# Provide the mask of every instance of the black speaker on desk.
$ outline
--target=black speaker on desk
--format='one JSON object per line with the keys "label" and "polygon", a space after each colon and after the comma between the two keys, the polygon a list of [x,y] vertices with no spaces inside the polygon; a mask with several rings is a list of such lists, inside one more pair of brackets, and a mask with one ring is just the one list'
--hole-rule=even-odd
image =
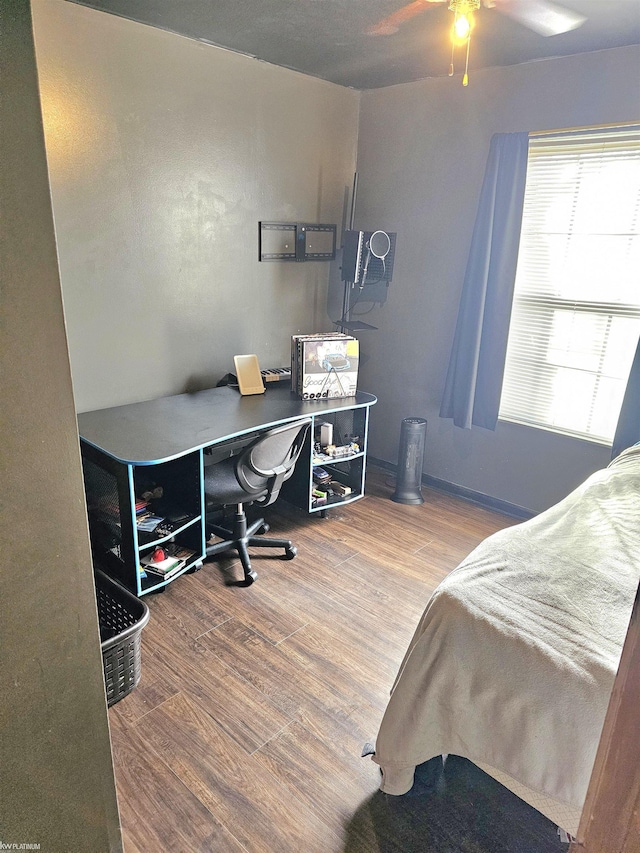
{"label": "black speaker on desk", "polygon": [[427,422],[424,418],[410,417],[402,420],[397,469],[396,488],[391,498],[394,502],[409,504],[421,504],[425,501],[421,493],[421,482]]}

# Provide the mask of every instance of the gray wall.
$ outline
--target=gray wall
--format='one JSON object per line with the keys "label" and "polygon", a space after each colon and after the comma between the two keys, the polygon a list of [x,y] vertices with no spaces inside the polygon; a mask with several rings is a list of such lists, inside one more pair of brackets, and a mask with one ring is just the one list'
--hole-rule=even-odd
{"label": "gray wall", "polygon": [[2,400],[0,541],[3,547],[0,562],[0,740],[0,838],[5,845],[34,844],[47,853],[102,853],[122,850],[118,821],[79,450],[52,219],[28,0],[12,0],[0,4],[0,128],[0,247]]}
{"label": "gray wall", "polygon": [[257,263],[258,221],[342,222],[345,190],[351,186],[355,165],[359,94],[354,91],[61,0],[33,0],[35,34],[74,389],[79,412],[212,385],[233,366],[233,354],[255,351],[263,368],[289,364],[291,333],[326,328],[328,262]]}
{"label": "gray wall", "polygon": [[409,416],[427,417],[428,427],[424,470],[428,475],[535,511],[547,508],[610,459],[610,448],[502,422],[494,433],[483,429],[461,430],[438,416],[468,251],[491,135],[497,132],[532,131],[638,120],[640,116],[640,47],[624,48],[472,73],[468,88],[446,77],[362,93],[358,156],[359,182],[355,226],[365,230],[380,228],[398,232],[395,271],[385,307],[377,308],[366,318],[380,330],[362,334],[362,349],[369,357],[362,369],[360,386],[377,394],[380,402],[372,411],[371,455],[395,464],[401,418]]}

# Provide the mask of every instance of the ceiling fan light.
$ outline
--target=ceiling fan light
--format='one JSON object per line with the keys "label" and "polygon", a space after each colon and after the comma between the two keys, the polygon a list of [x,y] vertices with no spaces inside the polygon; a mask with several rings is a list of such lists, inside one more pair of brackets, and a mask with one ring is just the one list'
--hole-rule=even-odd
{"label": "ceiling fan light", "polygon": [[466,52],[465,69],[462,84],[466,87],[469,81],[468,72],[469,53],[471,32],[474,24],[473,12],[480,8],[481,0],[449,0],[448,9],[454,13],[454,23],[452,29],[452,59],[449,73],[449,77],[453,75],[453,53],[456,46],[466,45]]}
{"label": "ceiling fan light", "polygon": [[467,40],[471,32],[473,21],[471,14],[458,14],[454,21],[454,38],[461,43]]}

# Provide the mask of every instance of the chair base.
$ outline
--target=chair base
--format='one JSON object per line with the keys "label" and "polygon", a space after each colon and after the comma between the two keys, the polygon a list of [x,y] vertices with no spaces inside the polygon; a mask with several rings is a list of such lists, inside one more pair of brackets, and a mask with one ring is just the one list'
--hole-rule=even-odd
{"label": "chair base", "polygon": [[[206,558],[211,557],[232,549],[237,550],[244,572],[244,579],[230,585],[249,586],[257,579],[258,575],[252,568],[248,547],[252,546],[274,548],[285,548],[284,559],[293,559],[297,553],[296,547],[292,544],[291,540],[267,537],[262,535],[269,530],[263,519],[259,519],[248,525],[244,511],[236,512],[232,529],[228,529],[215,525],[207,525],[207,532],[209,536],[213,533],[223,540],[206,547]],[[257,533],[262,528],[262,534]]]}

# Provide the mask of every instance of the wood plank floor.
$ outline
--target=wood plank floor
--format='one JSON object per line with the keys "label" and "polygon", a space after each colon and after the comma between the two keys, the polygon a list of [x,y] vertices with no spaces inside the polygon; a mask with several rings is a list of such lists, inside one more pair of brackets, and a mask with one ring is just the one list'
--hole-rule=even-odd
{"label": "wood plank floor", "polygon": [[425,604],[436,585],[484,536],[516,522],[507,517],[425,487],[422,506],[399,505],[388,500],[394,488],[387,471],[369,468],[366,499],[331,511],[326,518],[310,517],[281,502],[266,510],[273,535],[289,535],[300,549],[295,561],[285,561],[267,551],[253,560],[260,579],[249,589],[225,585],[225,578],[242,576],[238,561],[229,555],[207,563],[200,572],[180,578],[159,595],[146,597],[152,616],[142,635],[142,678],[139,686],[109,711],[121,819],[127,853],[237,853],[457,853],[548,853],[562,849],[551,824],[465,760],[453,759],[436,791],[416,791],[399,799],[380,794],[378,766],[360,755],[364,742],[374,741],[396,672]]}

